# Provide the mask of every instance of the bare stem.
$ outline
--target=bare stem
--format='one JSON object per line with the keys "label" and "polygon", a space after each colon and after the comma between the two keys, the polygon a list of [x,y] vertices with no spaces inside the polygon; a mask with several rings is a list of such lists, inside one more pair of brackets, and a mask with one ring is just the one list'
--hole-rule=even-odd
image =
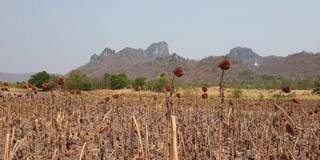
{"label": "bare stem", "polygon": [[171,160],[178,160],[178,156],[177,143],[177,135],[176,122],[176,118],[175,116],[171,116],[172,133],[172,145],[171,150],[172,148],[171,153]]}
{"label": "bare stem", "polygon": [[139,150],[142,151],[143,151],[143,146],[140,133],[139,127],[137,122],[134,116],[132,117],[136,128],[136,130],[138,134],[139,146]]}
{"label": "bare stem", "polygon": [[220,108],[219,113],[219,123],[218,140],[218,144],[217,159],[220,160],[222,159],[222,140],[223,124],[223,118],[222,120],[223,109],[222,107],[224,103],[224,93],[223,86],[224,74],[224,70],[222,70],[222,73],[220,77],[220,81],[219,85],[220,89],[220,105],[219,110]]}
{"label": "bare stem", "polygon": [[84,144],[82,148],[81,153],[79,159],[79,160],[83,160],[82,159],[86,145],[86,142],[84,142]]}

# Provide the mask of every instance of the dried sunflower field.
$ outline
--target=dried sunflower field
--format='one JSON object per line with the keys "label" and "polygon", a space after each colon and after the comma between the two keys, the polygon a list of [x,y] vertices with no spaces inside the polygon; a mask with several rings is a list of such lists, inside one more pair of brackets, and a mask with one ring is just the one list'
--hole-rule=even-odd
{"label": "dried sunflower field", "polygon": [[[226,60],[218,66],[223,70],[218,90],[219,96],[210,96],[210,91],[205,87],[199,89],[201,94],[189,94],[175,92],[174,79],[183,76],[183,69],[178,67],[173,73],[172,82],[165,87],[167,93],[156,93],[142,92],[139,87],[134,87],[135,91],[123,93],[109,90],[86,92],[78,90],[73,91],[59,90],[48,92],[37,92],[32,86],[24,93],[7,93],[11,90],[2,90],[0,100],[0,159],[8,160],[77,159],[99,160],[108,159],[156,159],[187,159],[229,159],[233,160],[242,159],[320,159],[320,117],[319,113],[320,107],[319,101],[288,99],[253,100],[224,98],[224,73],[229,67]],[[287,87],[279,91],[282,95],[293,91]],[[63,85],[61,78],[58,84]]]}
{"label": "dried sunflower field", "polygon": [[[79,159],[82,151],[82,159],[132,159],[136,158],[147,159],[166,159],[170,157],[171,121],[166,117],[167,110],[165,104],[165,95],[152,96],[143,96],[140,101],[137,95],[120,94],[119,98],[110,96],[104,99],[89,93],[83,93],[82,95],[58,94],[54,97],[45,93],[30,97],[2,96],[1,101],[0,119],[1,135],[0,143],[1,151],[1,158],[8,154],[11,159]],[[177,127],[177,141],[178,155],[180,159],[215,159],[220,144],[224,159],[285,159],[294,159],[318,159],[320,155],[320,118],[319,113],[320,107],[318,103],[310,101],[302,102],[296,104],[290,101],[280,101],[281,110],[272,101],[227,100],[223,110],[223,118],[222,139],[221,144],[217,143],[219,123],[218,113],[219,101],[215,97],[204,100],[197,97],[185,97],[182,93],[181,98],[173,97]]]}

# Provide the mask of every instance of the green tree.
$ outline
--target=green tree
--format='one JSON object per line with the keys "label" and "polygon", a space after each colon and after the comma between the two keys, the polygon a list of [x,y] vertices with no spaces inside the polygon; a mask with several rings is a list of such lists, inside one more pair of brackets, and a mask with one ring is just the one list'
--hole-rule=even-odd
{"label": "green tree", "polygon": [[128,87],[130,85],[130,81],[125,74],[121,73],[120,74],[110,75],[110,77],[108,79],[110,82],[111,89],[115,90],[120,89],[122,89]]}
{"label": "green tree", "polygon": [[79,71],[72,71],[69,76],[66,80],[66,82],[68,89],[79,89],[87,91],[87,90],[91,90],[93,87],[93,85],[90,79],[84,74],[83,74]]}
{"label": "green tree", "polygon": [[111,86],[110,79],[111,75],[107,73],[104,74],[103,82],[104,88],[111,88]]}
{"label": "green tree", "polygon": [[160,92],[164,90],[165,85],[169,83],[169,81],[168,77],[167,77],[164,75],[159,75],[161,76],[157,79],[152,81],[147,82],[145,85],[145,87],[146,89],[158,92]]}
{"label": "green tree", "polygon": [[105,73],[103,77],[99,77],[99,78],[92,79],[93,87],[95,89],[102,89],[111,88],[110,85],[110,77],[111,75],[107,73]]}
{"label": "green tree", "polygon": [[142,87],[146,84],[146,80],[148,80],[144,77],[138,77],[132,81],[132,85],[137,85],[141,87]]}
{"label": "green tree", "polygon": [[50,75],[45,71],[41,71],[43,72],[39,72],[31,76],[32,77],[28,80],[28,84],[29,83],[36,86],[36,87],[41,88],[43,83],[48,83],[50,78]]}

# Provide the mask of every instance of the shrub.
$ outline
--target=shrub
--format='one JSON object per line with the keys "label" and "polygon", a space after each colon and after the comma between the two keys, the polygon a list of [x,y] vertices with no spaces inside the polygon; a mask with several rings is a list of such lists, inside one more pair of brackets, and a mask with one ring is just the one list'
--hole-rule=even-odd
{"label": "shrub", "polygon": [[111,75],[107,73],[105,73],[103,77],[97,78],[92,79],[93,87],[95,89],[104,89],[109,88],[110,90],[111,86],[110,81],[110,77]]}
{"label": "shrub", "polygon": [[87,90],[91,90],[93,87],[91,80],[84,74],[83,74],[79,71],[72,71],[66,81],[67,87],[72,90],[75,89],[79,89],[87,91]]}
{"label": "shrub", "polygon": [[26,82],[16,82],[15,87],[14,85],[15,88],[24,89],[24,87],[26,84]]}
{"label": "shrub", "polygon": [[146,80],[148,80],[144,77],[138,77],[132,81],[132,85],[135,86],[139,86],[143,87],[146,83]]}
{"label": "shrub", "polygon": [[234,89],[232,92],[232,97],[235,98],[241,98],[243,94],[242,90],[240,89]]}
{"label": "shrub", "polygon": [[314,86],[315,84],[315,87],[312,92],[312,94],[319,95],[320,95],[320,78],[315,82]]}
{"label": "shrub", "polygon": [[50,78],[50,75],[45,71],[41,71],[43,72],[39,72],[31,76],[32,77],[28,80],[28,84],[29,83],[39,88],[41,88],[43,83],[48,83]]}
{"label": "shrub", "polygon": [[164,91],[164,89],[166,85],[167,84],[169,83],[169,79],[164,75],[159,75],[161,76],[157,79],[152,81],[147,82],[145,85],[145,87],[146,89],[158,92],[160,92]]}
{"label": "shrub", "polygon": [[109,78],[111,89],[115,90],[120,89],[122,89],[128,87],[130,85],[130,81],[125,74],[121,73],[119,74],[111,75]]}
{"label": "shrub", "polygon": [[317,87],[313,89],[312,94],[316,95],[320,95],[320,87]]}
{"label": "shrub", "polygon": [[[50,89],[54,89],[58,88],[58,84],[59,85],[57,82],[59,78],[60,79],[61,79],[61,77],[60,78],[57,76],[59,75],[50,75],[50,78],[48,82],[49,86]],[[61,82],[61,80],[60,80],[60,84]]]}

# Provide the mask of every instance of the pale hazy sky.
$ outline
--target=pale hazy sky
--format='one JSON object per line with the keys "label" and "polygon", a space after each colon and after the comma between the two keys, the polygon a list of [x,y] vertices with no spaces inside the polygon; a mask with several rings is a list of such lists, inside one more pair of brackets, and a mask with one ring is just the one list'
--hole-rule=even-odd
{"label": "pale hazy sky", "polygon": [[65,73],[89,61],[90,56],[94,53],[99,53],[106,47],[119,50],[125,47],[145,48],[153,42],[162,41],[167,41],[171,51],[188,58],[199,59],[208,56],[226,54],[232,47],[241,46],[249,47],[261,55],[286,55],[303,50],[316,52],[320,52],[320,0],[314,0],[192,0],[109,0],[0,0],[0,72],[13,72],[17,73],[28,72],[35,72],[43,70],[56,73]]}

